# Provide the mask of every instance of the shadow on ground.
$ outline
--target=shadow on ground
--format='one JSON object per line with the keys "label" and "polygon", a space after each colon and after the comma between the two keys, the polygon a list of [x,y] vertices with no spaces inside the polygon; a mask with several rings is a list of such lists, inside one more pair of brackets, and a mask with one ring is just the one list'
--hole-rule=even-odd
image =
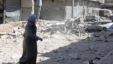
{"label": "shadow on ground", "polygon": [[50,58],[47,60],[38,62],[37,64],[95,64],[99,62],[97,61],[100,61],[103,57],[107,55],[109,51],[110,52],[113,48],[113,42],[96,41],[88,41],[85,39],[86,40],[81,40],[78,42],[70,42],[71,44],[67,46],[63,47],[60,47],[59,49],[51,51],[52,52],[41,54],[41,56],[46,57]]}

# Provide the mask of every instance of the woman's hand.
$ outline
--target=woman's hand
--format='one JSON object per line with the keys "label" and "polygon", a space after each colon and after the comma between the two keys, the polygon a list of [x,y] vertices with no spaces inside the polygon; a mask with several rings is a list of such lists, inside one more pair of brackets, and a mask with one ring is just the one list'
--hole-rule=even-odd
{"label": "woman's hand", "polygon": [[37,36],[36,40],[39,41],[37,40],[43,41],[43,39]]}

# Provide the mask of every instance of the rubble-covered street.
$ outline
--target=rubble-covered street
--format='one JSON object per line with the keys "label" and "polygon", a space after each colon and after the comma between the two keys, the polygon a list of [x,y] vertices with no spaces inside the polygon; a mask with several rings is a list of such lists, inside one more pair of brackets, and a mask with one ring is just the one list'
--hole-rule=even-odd
{"label": "rubble-covered street", "polygon": [[[41,36],[44,40],[42,42],[40,41],[37,42],[38,48],[37,64],[113,64],[113,60],[112,62],[113,56],[113,38],[112,34],[106,33],[108,32],[103,32],[91,33],[83,33],[79,35],[77,33],[76,35],[72,33],[73,34],[70,34],[64,31],[65,32],[59,32],[63,30],[63,27],[62,30],[57,29],[53,28],[53,26],[62,25],[64,24],[65,25],[64,23],[59,23],[61,24],[54,25],[54,23],[52,23],[52,24],[48,22],[46,24],[46,21],[42,21],[42,23],[41,28],[37,23],[38,30],[37,35]],[[22,33],[23,35],[25,24],[27,22],[10,22],[12,23],[4,24],[0,25],[0,64],[13,64],[17,63],[22,54],[22,49],[23,37]],[[51,26],[52,26],[52,28],[51,29],[47,28]],[[59,30],[54,32],[54,30],[52,29]],[[47,27],[44,27],[44,25],[47,26]],[[39,30],[42,29],[44,30]]]}
{"label": "rubble-covered street", "polygon": [[0,0],[0,64],[113,64],[113,0]]}

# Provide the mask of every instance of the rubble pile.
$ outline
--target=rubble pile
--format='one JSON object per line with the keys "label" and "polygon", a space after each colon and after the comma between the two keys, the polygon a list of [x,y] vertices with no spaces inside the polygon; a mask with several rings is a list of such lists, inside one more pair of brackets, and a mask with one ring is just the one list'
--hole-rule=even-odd
{"label": "rubble pile", "polygon": [[75,35],[79,33],[85,33],[85,29],[84,24],[81,23],[80,18],[71,19],[73,18],[69,19],[65,21],[58,21],[54,22],[56,21],[53,22],[53,21],[45,23],[43,26],[41,26],[42,31],[44,28],[46,30],[52,34],[59,32],[65,34],[75,34]]}
{"label": "rubble pile", "polygon": [[5,24],[0,25],[1,26],[0,33],[0,37],[3,38],[14,38],[22,35],[24,31],[25,23],[26,22],[16,22],[18,23],[14,22],[16,23],[12,22],[11,23]]}
{"label": "rubble pile", "polygon": [[79,19],[81,18],[77,18],[73,19],[68,19],[65,23],[64,28],[65,26],[65,32],[69,34],[69,33],[73,34],[80,33],[84,33],[85,31],[85,27],[81,20]]}
{"label": "rubble pile", "polygon": [[[113,42],[112,38],[113,38],[112,34],[106,31],[105,31],[94,33],[83,34],[85,35],[83,36],[72,35],[79,32],[83,32],[81,28],[79,27],[82,27],[84,31],[84,27],[83,24],[79,23],[80,20],[70,19],[72,20],[66,20],[65,22],[55,21],[54,22],[50,21],[40,20],[41,21],[40,25],[38,22],[37,25],[37,35],[41,36],[43,39],[43,41],[42,42],[38,41],[37,43],[38,45],[38,49],[37,64],[76,64],[92,64],[90,63],[97,64],[112,64],[113,52]],[[17,63],[22,53],[22,50],[23,34],[26,22],[19,22],[17,23],[13,22],[15,23],[11,23],[0,25],[0,26],[4,27],[8,26],[7,27],[0,31],[0,64],[4,63],[5,64],[9,64],[7,63],[13,64]],[[47,36],[46,38],[44,37]],[[52,37],[47,37],[50,36]],[[78,32],[77,31],[78,29]],[[94,38],[91,38],[92,37]],[[88,38],[90,39],[87,39]]]}

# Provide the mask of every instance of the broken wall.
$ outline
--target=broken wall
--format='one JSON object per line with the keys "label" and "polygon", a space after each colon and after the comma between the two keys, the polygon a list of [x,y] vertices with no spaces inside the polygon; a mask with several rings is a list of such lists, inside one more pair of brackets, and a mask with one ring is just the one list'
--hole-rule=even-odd
{"label": "broken wall", "polygon": [[113,5],[113,0],[105,0],[105,4],[112,5]]}
{"label": "broken wall", "polygon": [[100,3],[98,2],[91,1],[87,1],[79,0],[78,3],[79,1],[77,8],[78,6],[78,13],[77,11],[78,17],[83,17],[91,15],[91,16],[94,15],[99,15],[99,12],[94,12],[93,10],[101,8],[100,7]]}
{"label": "broken wall", "polygon": [[100,8],[100,3],[98,2],[89,2],[88,7],[88,11],[89,15],[99,15],[99,11],[97,12],[93,11],[96,9],[100,9],[101,7]]}
{"label": "broken wall", "polygon": [[3,13],[4,9],[4,1],[2,0],[0,0],[0,24],[4,23],[3,22],[3,17],[4,11]]}
{"label": "broken wall", "polygon": [[66,0],[66,4],[65,8],[66,12],[66,16],[65,19],[70,19],[72,16],[72,0]]}
{"label": "broken wall", "polygon": [[20,0],[5,0],[5,14],[4,12],[5,16],[5,20],[6,22],[9,21],[16,21],[20,20],[20,13],[21,5]]}
{"label": "broken wall", "polygon": [[21,20],[26,20],[27,19],[30,14],[31,16],[32,8],[32,0],[21,0]]}
{"label": "broken wall", "polygon": [[51,20],[64,20],[66,15],[65,4],[65,0],[43,0],[43,3],[41,13],[41,17],[42,19]]}

